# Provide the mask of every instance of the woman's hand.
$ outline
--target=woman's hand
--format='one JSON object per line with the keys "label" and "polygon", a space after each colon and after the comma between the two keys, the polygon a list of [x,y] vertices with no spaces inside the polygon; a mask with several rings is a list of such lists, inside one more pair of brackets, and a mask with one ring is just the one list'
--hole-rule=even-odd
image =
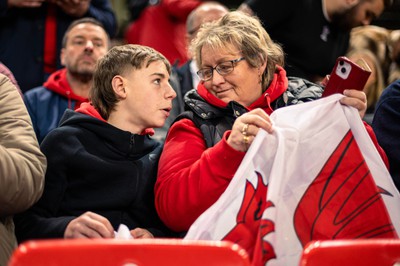
{"label": "woman's hand", "polygon": [[136,239],[155,238],[154,237],[148,230],[141,228],[136,228],[130,231],[130,232],[133,238]]}
{"label": "woman's hand", "polygon": [[230,146],[236,150],[246,152],[253,141],[259,130],[261,128],[265,130],[269,133],[272,133],[272,123],[268,114],[260,108],[257,108],[237,118],[233,126],[229,137],[227,141]]}
{"label": "woman's hand", "polygon": [[351,106],[357,109],[361,118],[363,118],[365,114],[367,107],[367,100],[366,95],[363,91],[355,90],[346,90],[342,93],[347,97],[342,98],[339,103],[346,105]]}
{"label": "woman's hand", "polygon": [[104,217],[95,213],[91,212],[86,212],[70,222],[67,227],[64,233],[64,238],[114,238],[114,230],[110,222]]}

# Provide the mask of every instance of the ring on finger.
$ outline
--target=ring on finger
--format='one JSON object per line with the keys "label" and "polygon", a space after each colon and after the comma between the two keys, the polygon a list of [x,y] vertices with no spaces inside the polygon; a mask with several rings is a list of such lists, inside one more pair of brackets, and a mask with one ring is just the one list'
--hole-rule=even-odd
{"label": "ring on finger", "polygon": [[250,125],[246,123],[245,125],[244,123],[244,125],[241,132],[244,136],[247,136],[248,132],[247,133],[249,126]]}
{"label": "ring on finger", "polygon": [[249,143],[249,136],[245,135],[243,137],[243,143],[246,145],[250,144]]}

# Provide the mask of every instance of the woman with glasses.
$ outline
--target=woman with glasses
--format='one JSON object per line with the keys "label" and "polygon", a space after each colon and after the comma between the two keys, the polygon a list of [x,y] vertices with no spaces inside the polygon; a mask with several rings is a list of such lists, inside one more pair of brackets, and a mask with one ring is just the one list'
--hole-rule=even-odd
{"label": "woman with glasses", "polygon": [[[189,110],[181,115],[169,130],[159,164],[158,178],[155,187],[157,211],[165,224],[175,231],[187,231],[196,218],[216,201],[227,187],[260,128],[272,133],[272,127],[269,115],[277,108],[317,99],[321,96],[323,88],[300,78],[287,78],[285,70],[281,67],[284,62],[284,55],[281,47],[273,42],[258,20],[239,12],[230,12],[219,20],[202,26],[197,37],[191,45],[199,67],[198,74],[202,80],[196,90],[189,91],[185,98],[185,102]],[[363,92],[348,90],[341,102],[357,108],[361,116],[366,112],[366,97]]]}

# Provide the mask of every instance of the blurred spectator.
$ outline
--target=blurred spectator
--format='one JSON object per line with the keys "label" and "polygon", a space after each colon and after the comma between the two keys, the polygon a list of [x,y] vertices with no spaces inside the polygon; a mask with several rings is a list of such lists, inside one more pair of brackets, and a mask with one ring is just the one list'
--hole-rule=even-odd
{"label": "blurred spectator", "polygon": [[[205,2],[190,13],[187,19],[186,26],[186,35],[188,46],[197,35],[197,33],[203,23],[210,22],[219,19],[230,11],[223,5],[217,2],[211,1],[209,2]],[[180,80],[181,90],[183,95],[190,90],[197,87],[198,82],[199,83],[200,79],[197,74],[198,68],[195,60],[189,52],[189,59],[182,67],[178,68],[177,72]]]}
{"label": "blurred spectator", "polygon": [[[173,101],[173,108],[170,113],[170,115],[167,119],[166,122],[162,128],[156,128],[154,137],[158,140],[162,142],[164,141],[167,132],[170,126],[177,116],[184,111],[184,96],[190,89],[196,88],[200,80],[197,74],[198,68],[194,59],[188,52],[189,60],[181,67],[174,66],[170,78],[171,84],[178,96]],[[226,7],[218,2],[212,1],[206,1],[192,11],[189,15],[186,22],[186,38],[188,45],[196,36],[198,31],[203,23],[213,21],[220,18],[229,11]]]}
{"label": "blurred spectator", "polygon": [[143,10],[149,6],[149,5],[153,5],[157,3],[155,1],[145,0],[126,0],[126,4],[129,12],[130,18],[128,18],[132,21],[134,21],[138,19]]}
{"label": "blurred spectator", "polygon": [[400,141],[399,137],[400,133],[400,79],[390,84],[383,92],[377,104],[375,114],[372,125],[379,143],[386,153],[389,160],[389,171],[398,190],[400,190]]}
{"label": "blurred spectator", "polygon": [[382,71],[381,65],[379,61],[375,55],[370,51],[366,49],[353,49],[347,53],[347,57],[354,62],[357,63],[358,60],[362,59],[367,63],[371,70],[371,74],[367,81],[363,91],[364,91],[367,97],[367,108],[365,116],[362,119],[371,125],[373,117],[374,114],[375,106],[382,92],[385,87],[384,77]]}
{"label": "blurred spectator", "polygon": [[130,21],[130,12],[128,6],[128,2],[133,1],[138,1],[136,0],[110,0],[111,4],[117,20],[117,31],[113,38],[111,39],[112,43],[111,47],[115,46],[116,45],[120,45],[124,43],[124,33],[127,26]]}
{"label": "blurred spectator", "polygon": [[375,55],[379,62],[381,66],[382,71],[384,78],[384,86],[386,87],[387,83],[386,83],[389,71],[390,63],[391,62],[389,48],[388,44],[389,40],[389,31],[385,28],[373,25],[369,25],[365,26],[361,26],[353,28],[350,34],[349,50],[358,49],[366,49],[370,51]]}
{"label": "blurred spectator", "polygon": [[391,63],[389,71],[388,84],[392,83],[398,79],[400,79],[400,30],[395,30],[390,33],[389,39],[389,43],[391,58]]}
{"label": "blurred spectator", "polygon": [[393,0],[393,4],[383,12],[381,16],[380,16],[371,23],[374,25],[384,27],[391,30],[395,30],[400,29],[400,15],[399,17],[400,11],[400,0]]}
{"label": "blurred spectator", "polygon": [[[169,60],[171,64],[175,64],[182,65],[188,60],[187,45],[185,37],[186,33],[185,25],[187,17],[191,11],[201,4],[201,0],[148,0],[149,5],[141,12],[136,20],[130,23],[125,33],[125,41],[128,43],[145,45],[153,48],[162,53]],[[131,10],[133,13],[135,10]]]}
{"label": "blurred spectator", "polygon": [[50,75],[44,85],[33,89],[26,92],[24,96],[25,103],[31,117],[35,132],[40,143],[51,130],[57,127],[62,116],[67,108],[74,110],[80,107],[81,102],[87,102],[92,83],[92,79],[96,63],[99,59],[105,55],[109,48],[110,42],[108,35],[100,22],[92,18],[87,17],[73,21],[64,36],[60,57],[61,63],[64,67]]}
{"label": "blurred spectator", "polygon": [[9,258],[17,244],[17,242],[14,232],[13,215],[17,213],[25,210],[35,203],[42,194],[46,167],[46,159],[40,150],[35,136],[29,116],[21,97],[13,83],[4,75],[0,73],[0,183],[0,266],[6,266]]}
{"label": "blurred spectator", "polygon": [[0,73],[8,77],[13,84],[15,85],[18,90],[21,95],[23,93],[21,92],[18,84],[13,74],[9,68],[2,63],[0,61]]}
{"label": "blurred spectator", "polygon": [[350,30],[357,26],[366,25],[370,24],[372,20],[380,16],[384,9],[392,4],[392,0],[357,0],[353,1],[339,0],[316,0],[312,1],[304,0],[283,0],[279,1],[267,0],[247,0],[238,8],[242,11],[259,16],[271,38],[282,45],[287,57],[285,70],[286,68],[288,76],[296,76],[308,79],[314,82],[320,82],[326,75],[330,73],[338,56],[344,55],[348,49]]}
{"label": "blurred spectator", "polygon": [[62,38],[67,28],[72,21],[78,18],[86,16],[93,17],[102,22],[110,36],[113,37],[116,31],[116,19],[114,13],[108,0],[87,0],[81,1],[73,0],[5,0],[0,6],[0,60],[10,68],[19,84],[22,91],[23,92],[43,84],[48,75],[61,67],[61,63],[58,57],[61,47]]}
{"label": "blurred spectator", "polygon": [[389,31],[385,28],[373,25],[366,25],[353,28],[350,34],[349,50],[346,55],[354,62],[362,58],[370,67],[372,72],[364,88],[364,92],[366,93],[368,102],[366,115],[362,119],[371,125],[374,114],[375,106],[383,90],[387,85],[387,78],[389,71],[390,60],[388,43]]}

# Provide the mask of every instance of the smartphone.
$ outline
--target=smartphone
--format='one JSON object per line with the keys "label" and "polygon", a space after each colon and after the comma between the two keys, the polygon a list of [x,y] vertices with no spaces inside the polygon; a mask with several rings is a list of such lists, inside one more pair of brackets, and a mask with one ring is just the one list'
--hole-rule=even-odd
{"label": "smartphone", "polygon": [[367,63],[362,59],[360,59],[355,62],[352,61],[346,57],[342,56],[337,58],[335,65],[329,77],[329,79],[325,87],[322,97],[325,97],[335,93],[342,93],[346,89],[353,89],[362,91],[371,73],[371,70]]}

